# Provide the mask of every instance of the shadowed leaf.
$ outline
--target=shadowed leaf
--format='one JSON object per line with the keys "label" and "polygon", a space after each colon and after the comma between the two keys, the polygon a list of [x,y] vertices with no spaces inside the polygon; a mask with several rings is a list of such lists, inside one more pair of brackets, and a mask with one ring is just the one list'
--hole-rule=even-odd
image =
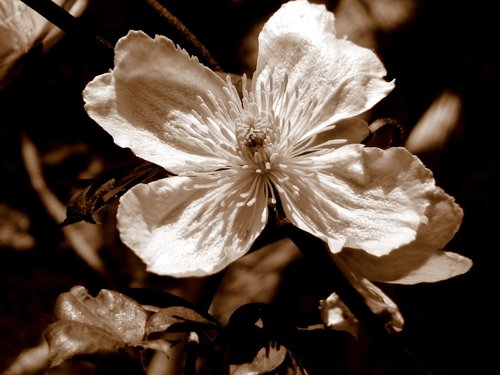
{"label": "shadowed leaf", "polygon": [[212,321],[208,320],[204,317],[192,309],[180,306],[172,306],[160,310],[151,316],[146,325],[146,331],[148,334],[152,333],[174,331],[181,331],[185,332],[194,331],[209,331],[217,328],[216,324]]}
{"label": "shadowed leaf", "polygon": [[100,210],[107,207],[112,204],[127,191],[138,183],[147,183],[170,175],[166,170],[154,164],[140,160],[137,164],[131,167],[114,170],[100,177],[90,181],[86,188],[72,196],[67,206],[66,218],[61,225],[67,225],[81,221],[85,221],[91,223],[96,223],[95,216]]}
{"label": "shadowed leaf", "polygon": [[289,365],[288,360],[289,356],[288,348],[284,345],[286,338],[292,336],[295,331],[295,327],[289,325],[285,319],[268,305],[260,303],[252,303],[239,307],[230,318],[226,332],[228,351],[229,370],[230,374],[265,374],[278,369],[285,371]]}
{"label": "shadowed leaf", "polygon": [[279,368],[285,360],[287,356],[287,349],[283,346],[276,346],[278,347],[261,348],[251,362],[240,364],[230,364],[230,374],[234,375],[263,374],[267,374]]}

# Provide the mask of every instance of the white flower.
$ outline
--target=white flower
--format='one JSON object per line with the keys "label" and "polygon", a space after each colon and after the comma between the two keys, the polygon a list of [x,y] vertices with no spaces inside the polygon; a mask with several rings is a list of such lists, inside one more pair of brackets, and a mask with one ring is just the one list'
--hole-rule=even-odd
{"label": "white flower", "polygon": [[[12,79],[17,67],[16,65],[20,58],[24,55],[36,45],[41,43],[45,52],[62,36],[62,31],[52,24],[39,14],[19,0],[0,0],[0,89],[4,86]],[[87,5],[87,0],[54,0],[55,3],[64,8],[74,16],[78,16],[83,12]]]}
{"label": "white flower", "polygon": [[344,247],[376,257],[386,256],[395,250],[414,241],[430,207],[434,204],[435,187],[432,175],[417,158],[403,148],[384,150],[365,147],[359,143],[367,133],[366,123],[352,118],[370,108],[392,90],[394,83],[383,80],[387,72],[374,53],[336,36],[333,15],[322,6],[299,0],[287,3],[271,17],[260,33],[257,65],[250,88],[243,79],[243,99],[229,81],[225,82],[165,37],[150,38],[142,32],[132,31],[116,44],[114,70],[95,78],[84,90],[85,107],[90,116],[112,136],[118,145],[131,148],[136,155],[157,164],[178,175],[132,188],[121,199],[118,214],[118,226],[122,240],[144,261],[150,271],[161,275],[198,276],[217,272],[246,253],[265,226],[268,216],[268,204],[279,198],[288,219],[295,225],[327,242],[332,252],[338,255]]}

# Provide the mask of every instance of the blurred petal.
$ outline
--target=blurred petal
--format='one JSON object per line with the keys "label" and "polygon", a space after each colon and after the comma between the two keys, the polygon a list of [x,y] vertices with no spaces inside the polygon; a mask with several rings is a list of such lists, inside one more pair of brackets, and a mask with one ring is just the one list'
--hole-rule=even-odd
{"label": "blurred petal", "polygon": [[334,16],[322,5],[316,5],[300,0],[287,2],[273,15],[265,25],[259,36],[259,48],[257,66],[253,82],[257,91],[271,79],[278,81],[278,77],[288,74],[287,90],[291,96],[298,87],[308,87],[309,100],[315,99],[319,101],[314,114],[309,123],[309,129],[303,134],[303,139],[322,130],[341,119],[353,117],[367,110],[387,95],[394,86],[393,82],[386,82],[383,78],[386,74],[385,68],[373,52],[343,39],[337,39],[334,23]]}
{"label": "blurred petal", "polygon": [[445,91],[437,98],[427,110],[415,126],[408,137],[405,145],[412,153],[417,154],[440,151],[449,140],[452,133],[456,128],[459,122],[459,118],[461,111],[462,103],[459,96],[448,91]]}
{"label": "blurred petal", "polygon": [[362,250],[345,248],[338,255],[353,271],[373,281],[379,281],[403,284],[414,284],[422,282],[435,282],[448,279],[455,276],[460,275],[468,271],[472,265],[472,260],[455,253],[443,251],[444,246],[449,242],[457,230],[461,222],[463,214],[461,208],[442,190],[437,187],[432,205],[427,208],[426,215],[428,219],[427,223],[422,223],[418,230],[416,239],[410,243],[384,256],[376,257]]}
{"label": "blurred petal", "polygon": [[333,253],[340,252],[344,246],[363,249],[372,255],[381,256],[414,240],[419,226],[430,203],[434,189],[434,182],[431,172],[425,168],[419,160],[403,148],[392,148],[388,150],[373,148],[366,148],[361,145],[347,145],[326,154],[303,156],[303,165],[313,165],[318,173],[308,174],[299,167],[287,168],[288,183],[282,185],[280,194],[286,214],[292,223],[302,229],[328,242]]}
{"label": "blurred petal", "polygon": [[[240,188],[233,183],[217,185],[207,178],[170,177],[147,184],[137,185],[125,194],[121,199],[118,211],[118,226],[122,241],[132,249],[146,264],[149,271],[160,275],[179,276],[202,276],[220,271],[232,262],[245,254],[264,227],[267,219],[267,201],[262,188],[253,206],[238,207],[241,190],[248,190],[247,181],[239,182],[244,185]],[[208,183],[216,186],[204,187]]]}
{"label": "blurred petal", "polygon": [[208,169],[215,169],[228,163],[221,156],[220,147],[216,147],[217,141],[207,131],[207,124],[194,115],[192,111],[203,112],[200,96],[205,103],[210,103],[209,91],[220,100],[228,99],[222,87],[226,83],[209,69],[200,64],[196,58],[190,57],[185,51],[175,47],[171,40],[165,37],[157,36],[152,39],[142,32],[130,31],[127,36],[119,40],[115,49],[115,71],[96,77],[84,90],[85,107],[90,116],[109,133],[113,136],[115,143],[122,147],[129,147],[138,156],[161,166],[175,173],[191,169],[193,164]]}
{"label": "blurred petal", "polygon": [[[36,14],[41,18],[43,18],[46,29],[42,32],[45,34],[43,38],[43,45],[44,51],[47,51],[54,46],[54,45],[64,34],[61,30],[50,23],[44,18]],[[87,7],[88,5],[88,0],[52,0],[71,14],[72,16],[77,17],[81,16]]]}
{"label": "blurred petal", "polygon": [[[30,7],[20,1],[15,1],[9,0],[0,2],[0,89],[9,83],[16,75],[19,65],[19,60],[26,54],[36,45],[41,43],[46,53],[63,35],[63,31],[51,23],[45,18]],[[75,17],[81,16],[87,5],[87,0],[54,0],[54,2],[61,6],[71,13]]]}
{"label": "blurred petal", "polygon": [[36,27],[33,15],[34,11],[23,3],[19,1],[0,1],[0,89],[4,87],[14,76],[17,68],[16,63],[19,58],[27,53],[32,46],[33,42],[36,37]]}

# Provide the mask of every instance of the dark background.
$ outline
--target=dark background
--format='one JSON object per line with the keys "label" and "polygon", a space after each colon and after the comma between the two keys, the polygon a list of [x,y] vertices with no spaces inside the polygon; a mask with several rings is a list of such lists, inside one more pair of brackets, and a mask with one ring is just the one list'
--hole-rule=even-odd
{"label": "dark background", "polygon": [[[396,89],[370,113],[370,117],[391,117],[402,123],[407,134],[434,100],[446,89],[462,98],[462,108],[457,126],[443,148],[421,157],[434,172],[438,184],[455,197],[465,212],[463,226],[447,248],[472,259],[475,266],[465,275],[435,284],[386,288],[400,308],[407,322],[402,338],[406,345],[432,374],[482,374],[498,367],[495,352],[498,323],[495,302],[497,296],[499,208],[498,199],[498,103],[500,55],[499,15],[488,1],[462,2],[447,0],[399,1],[381,0],[327,2],[328,9],[334,11],[341,24],[354,33],[350,38],[375,50],[387,68],[389,78],[396,78]],[[87,117],[83,109],[81,91],[92,78],[112,67],[112,51],[69,33],[45,56],[35,51],[26,60],[21,74],[0,93],[0,299],[0,369],[7,368],[22,350],[38,345],[43,330],[53,319],[52,313],[56,297],[78,283],[94,290],[142,285],[147,278],[139,261],[120,244],[115,230],[112,211],[103,214],[101,226],[89,229],[107,269],[104,274],[97,273],[74,252],[29,179],[22,153],[22,137],[28,137],[38,149],[46,183],[64,204],[79,187],[77,181],[123,165],[132,159],[130,154],[114,145],[110,137]],[[281,5],[282,1],[222,0],[206,2],[164,0],[164,4],[200,39],[225,71],[252,75],[258,27]],[[89,0],[89,6],[81,19],[86,28],[95,30],[113,44],[131,28],[168,36],[193,53],[186,41],[143,1]],[[281,268],[283,283],[273,285],[287,295],[276,300],[292,310],[291,314],[309,313],[313,303],[307,298],[315,293],[314,269],[307,269],[296,256],[289,267]],[[353,374],[403,373],[390,366],[390,354],[377,352],[363,342],[346,339],[347,352],[359,352],[345,357],[345,368]],[[382,23],[395,5],[410,4],[408,13],[396,24]],[[250,287],[246,293],[258,299]],[[383,11],[373,11],[379,5]]]}

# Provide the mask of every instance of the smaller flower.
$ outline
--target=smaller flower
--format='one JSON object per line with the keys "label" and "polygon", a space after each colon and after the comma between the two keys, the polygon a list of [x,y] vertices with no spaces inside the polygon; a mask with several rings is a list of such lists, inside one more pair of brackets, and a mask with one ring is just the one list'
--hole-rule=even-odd
{"label": "smaller flower", "polygon": [[356,337],[358,336],[359,326],[359,322],[340,298],[337,293],[333,293],[325,300],[320,300],[320,311],[322,319],[325,325],[333,329],[347,332]]}
{"label": "smaller flower", "polygon": [[[62,31],[52,24],[39,14],[19,0],[0,0],[0,89],[13,79],[19,68],[18,63],[21,58],[37,45],[41,44],[44,51],[48,51],[58,40],[62,35]],[[68,11],[75,17],[81,15],[87,5],[87,0],[54,0],[54,2]]]}

